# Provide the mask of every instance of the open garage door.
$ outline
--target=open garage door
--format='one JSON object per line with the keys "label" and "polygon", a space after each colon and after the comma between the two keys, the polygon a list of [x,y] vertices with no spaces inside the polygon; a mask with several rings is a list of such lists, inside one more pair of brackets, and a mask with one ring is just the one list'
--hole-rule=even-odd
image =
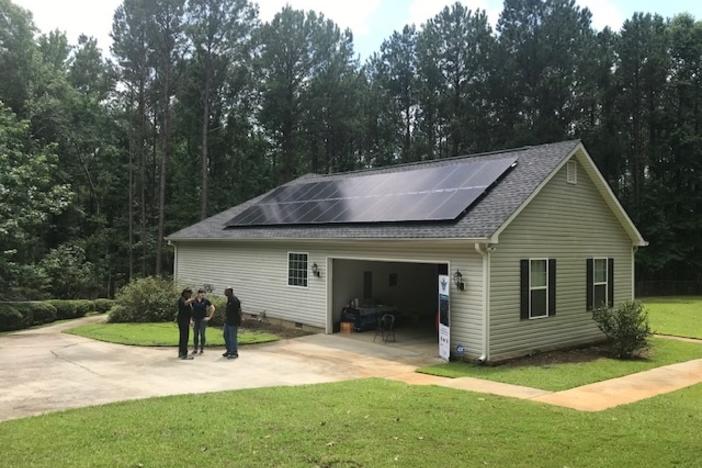
{"label": "open garage door", "polygon": [[[333,332],[341,332],[343,322],[343,329],[353,328],[352,336],[362,341],[390,342],[400,345],[413,345],[425,347],[435,355],[438,348],[438,328],[437,315],[439,294],[437,286],[439,277],[448,273],[448,264],[346,259],[332,259],[333,271],[330,304],[330,325]],[[386,314],[392,317],[385,325],[391,324],[393,333],[388,337],[382,336],[378,329],[378,323]]]}

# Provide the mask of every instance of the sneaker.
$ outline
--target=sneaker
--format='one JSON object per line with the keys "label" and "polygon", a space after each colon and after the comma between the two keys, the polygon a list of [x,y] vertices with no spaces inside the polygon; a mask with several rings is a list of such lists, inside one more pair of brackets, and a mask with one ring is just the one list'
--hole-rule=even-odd
{"label": "sneaker", "polygon": [[228,355],[227,358],[228,359],[237,359],[238,357],[237,353],[232,355]]}
{"label": "sneaker", "polygon": [[191,360],[195,359],[191,356],[185,355],[187,356],[182,356],[178,358],[181,360]]}
{"label": "sneaker", "polygon": [[195,349],[194,349],[191,354],[193,355],[197,354],[197,350]]}
{"label": "sneaker", "polygon": [[199,352],[199,353],[201,356],[204,352],[205,351],[201,348]]}
{"label": "sneaker", "polygon": [[226,352],[222,354],[222,357],[227,357],[230,355],[228,354],[230,353]]}

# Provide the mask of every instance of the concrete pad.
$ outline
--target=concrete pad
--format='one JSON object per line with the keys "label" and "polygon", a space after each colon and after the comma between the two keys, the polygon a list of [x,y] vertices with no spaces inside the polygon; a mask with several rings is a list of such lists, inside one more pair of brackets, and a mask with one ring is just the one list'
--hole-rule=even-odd
{"label": "concrete pad", "polygon": [[665,366],[633,374],[538,397],[533,400],[583,411],[600,411],[610,408],[678,390],[695,384],[702,383],[702,359]]}
{"label": "concrete pad", "polygon": [[[64,329],[103,320],[103,317],[89,317],[48,326],[0,335],[0,420],[22,417],[51,411],[146,397],[263,387],[321,383],[367,377],[381,377],[414,371],[415,367],[436,361],[419,352],[345,339],[335,335],[314,335],[266,344],[242,346],[238,360],[228,360],[222,357],[223,348],[208,348],[203,355],[191,361],[178,361],[176,348],[148,348],[113,344],[62,333]],[[212,328],[209,333],[218,332]]]}

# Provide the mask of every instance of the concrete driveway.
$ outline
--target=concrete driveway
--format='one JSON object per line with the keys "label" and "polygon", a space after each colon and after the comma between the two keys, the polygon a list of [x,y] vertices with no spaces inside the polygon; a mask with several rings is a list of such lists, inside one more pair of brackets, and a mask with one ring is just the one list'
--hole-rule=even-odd
{"label": "concrete driveway", "polygon": [[261,387],[320,383],[367,377],[390,377],[409,372],[435,358],[406,347],[361,342],[341,336],[315,335],[267,344],[241,347],[239,359],[232,361],[222,358],[223,349],[210,348],[192,361],[178,361],[176,348],[145,348],[106,343],[62,333],[66,329],[85,323],[102,320],[104,317],[89,317],[44,327],[0,335],[0,420],[12,419],[51,411],[146,397]]}

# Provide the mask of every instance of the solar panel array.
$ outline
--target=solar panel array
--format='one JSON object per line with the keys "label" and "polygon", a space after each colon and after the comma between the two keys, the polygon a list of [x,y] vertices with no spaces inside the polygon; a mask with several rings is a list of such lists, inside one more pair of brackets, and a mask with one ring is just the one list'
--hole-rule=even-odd
{"label": "solar panel array", "polygon": [[362,223],[453,220],[464,212],[510,168],[516,165],[516,157],[499,159],[477,160],[466,159],[455,163],[434,167],[421,167],[386,173],[357,173],[334,179],[295,183],[279,187],[265,197],[243,211],[226,223],[226,227],[352,223]]}

